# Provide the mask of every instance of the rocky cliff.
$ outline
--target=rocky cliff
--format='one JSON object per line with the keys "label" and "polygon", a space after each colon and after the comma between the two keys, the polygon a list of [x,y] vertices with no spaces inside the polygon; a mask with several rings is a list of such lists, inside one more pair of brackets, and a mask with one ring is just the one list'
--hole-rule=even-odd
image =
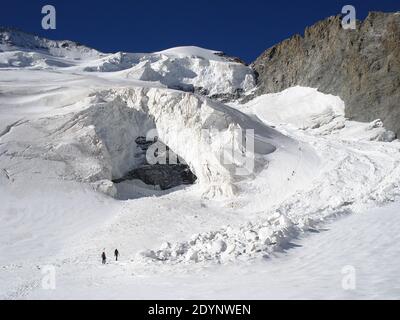
{"label": "rocky cliff", "polygon": [[387,128],[400,134],[400,13],[391,13],[371,12],[365,20],[357,23],[357,30],[346,30],[341,27],[341,16],[330,17],[313,25],[305,30],[304,36],[296,35],[265,51],[252,65],[254,69],[258,74],[258,88],[255,94],[278,92],[292,86],[299,85],[317,88],[322,92],[340,96],[346,102],[346,116],[352,119],[360,121],[372,121],[378,118],[382,120]]}

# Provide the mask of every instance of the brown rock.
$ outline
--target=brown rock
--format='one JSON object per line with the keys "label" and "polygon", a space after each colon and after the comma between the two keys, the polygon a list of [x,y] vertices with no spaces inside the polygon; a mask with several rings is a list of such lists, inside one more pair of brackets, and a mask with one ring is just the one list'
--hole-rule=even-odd
{"label": "brown rock", "polygon": [[340,16],[330,17],[313,25],[305,30],[304,36],[296,35],[265,51],[252,65],[254,69],[258,74],[258,86],[257,95],[282,91],[287,88],[297,85],[317,88],[322,92],[340,96],[346,102],[346,116],[357,121],[372,121],[380,117],[387,128],[400,134],[400,13],[391,13],[371,12],[365,20],[357,23],[357,30],[346,30],[342,28]]}

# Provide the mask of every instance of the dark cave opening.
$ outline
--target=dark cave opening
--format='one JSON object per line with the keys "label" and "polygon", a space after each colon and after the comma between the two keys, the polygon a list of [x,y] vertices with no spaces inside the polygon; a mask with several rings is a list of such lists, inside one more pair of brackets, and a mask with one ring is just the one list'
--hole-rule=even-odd
{"label": "dark cave opening", "polygon": [[[137,179],[143,181],[146,185],[159,186],[161,190],[167,190],[182,185],[187,185],[194,184],[198,178],[196,176],[191,170],[184,160],[175,154],[168,146],[164,145],[156,138],[149,140],[142,136],[140,136],[135,139],[137,150],[136,157],[140,159],[141,165],[128,172],[122,177],[113,180],[113,182],[117,184],[129,180],[133,180]],[[160,163],[149,163],[147,159],[147,154],[150,147],[157,143],[163,145],[164,155],[165,160]],[[156,148],[155,156],[158,156],[159,150]]]}

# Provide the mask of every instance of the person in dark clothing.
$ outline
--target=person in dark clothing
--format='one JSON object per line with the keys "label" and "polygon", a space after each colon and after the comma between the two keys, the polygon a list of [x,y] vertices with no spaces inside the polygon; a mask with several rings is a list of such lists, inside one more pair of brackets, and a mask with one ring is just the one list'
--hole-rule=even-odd
{"label": "person in dark clothing", "polygon": [[119,252],[116,248],[114,252],[114,253],[116,261],[118,261]]}
{"label": "person in dark clothing", "polygon": [[106,264],[106,255],[104,251],[103,252],[101,256],[102,258],[102,264]]}

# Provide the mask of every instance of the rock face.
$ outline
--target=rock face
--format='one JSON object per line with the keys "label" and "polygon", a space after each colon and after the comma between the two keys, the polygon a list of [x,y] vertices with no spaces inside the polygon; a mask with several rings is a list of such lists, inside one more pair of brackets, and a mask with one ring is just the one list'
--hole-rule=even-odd
{"label": "rock face", "polygon": [[305,30],[304,37],[296,35],[265,51],[252,65],[254,69],[258,74],[258,88],[255,94],[274,93],[296,85],[318,88],[322,92],[340,96],[346,103],[346,116],[357,121],[372,121],[378,118],[382,120],[387,128],[400,134],[400,13],[389,13],[371,12],[365,20],[357,23],[356,30],[346,30],[342,28],[340,16],[331,17],[319,22]]}

